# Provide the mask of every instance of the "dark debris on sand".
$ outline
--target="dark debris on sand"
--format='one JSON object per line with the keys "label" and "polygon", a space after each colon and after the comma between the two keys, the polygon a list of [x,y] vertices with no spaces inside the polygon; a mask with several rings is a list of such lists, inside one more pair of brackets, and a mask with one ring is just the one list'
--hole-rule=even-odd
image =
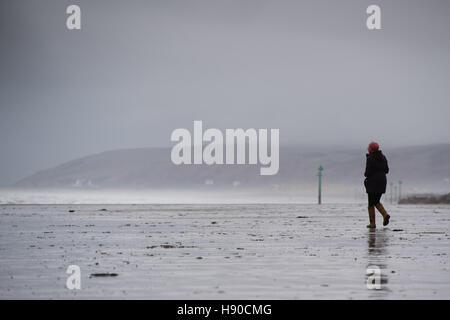
{"label": "dark debris on sand", "polygon": [[119,275],[116,273],[94,273],[90,275],[90,279],[92,277],[115,277]]}

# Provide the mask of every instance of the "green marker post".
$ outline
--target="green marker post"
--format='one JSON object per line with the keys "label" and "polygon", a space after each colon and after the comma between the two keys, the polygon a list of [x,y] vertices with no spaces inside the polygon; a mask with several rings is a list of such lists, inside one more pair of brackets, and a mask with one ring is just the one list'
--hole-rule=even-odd
{"label": "green marker post", "polygon": [[399,184],[398,189],[399,187],[398,192],[398,202],[400,202],[401,198],[401,193],[402,181],[400,180],[399,179],[398,184]]}
{"label": "green marker post", "polygon": [[323,167],[320,165],[318,169],[318,175],[317,173],[318,179],[318,203],[320,206],[321,202],[321,183]]}

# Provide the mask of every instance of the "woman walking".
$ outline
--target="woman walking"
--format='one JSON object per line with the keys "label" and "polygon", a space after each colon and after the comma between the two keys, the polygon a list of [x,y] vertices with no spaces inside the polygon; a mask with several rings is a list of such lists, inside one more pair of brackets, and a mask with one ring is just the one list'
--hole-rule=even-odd
{"label": "woman walking", "polygon": [[369,220],[370,224],[366,228],[376,228],[375,217],[375,206],[383,217],[383,227],[389,224],[390,215],[386,211],[380,201],[382,194],[386,192],[386,183],[387,185],[386,175],[389,171],[388,163],[386,158],[379,149],[379,145],[375,142],[371,142],[368,146],[368,154],[366,154],[366,167],[364,175],[366,176],[364,183],[368,197],[368,208]]}

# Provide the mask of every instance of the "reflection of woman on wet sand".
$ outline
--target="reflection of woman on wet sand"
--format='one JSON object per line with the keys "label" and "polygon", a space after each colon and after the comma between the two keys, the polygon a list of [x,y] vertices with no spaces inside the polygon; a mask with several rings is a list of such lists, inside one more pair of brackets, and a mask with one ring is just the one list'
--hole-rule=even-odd
{"label": "reflection of woman on wet sand", "polygon": [[[368,233],[368,264],[366,270],[366,276],[369,269],[380,268],[379,279],[379,283],[381,286],[375,289],[381,289],[383,290],[370,290],[369,298],[374,298],[376,299],[385,298],[389,291],[387,287],[388,281],[389,281],[387,269],[388,269],[386,262],[387,263],[389,255],[388,248],[389,233],[385,230],[373,230]],[[374,280],[368,283],[372,284],[376,284],[376,280],[372,278]],[[371,279],[366,278],[366,283]]]}
{"label": "reflection of woman on wet sand", "polygon": [[365,187],[368,194],[368,205],[369,223],[368,228],[376,228],[375,219],[375,206],[383,217],[383,226],[388,225],[390,217],[387,213],[380,201],[382,194],[385,193],[387,184],[386,175],[389,171],[388,163],[385,157],[379,149],[379,145],[375,142],[371,142],[367,149],[369,153],[366,156],[366,168],[364,174],[366,178],[364,182]]}

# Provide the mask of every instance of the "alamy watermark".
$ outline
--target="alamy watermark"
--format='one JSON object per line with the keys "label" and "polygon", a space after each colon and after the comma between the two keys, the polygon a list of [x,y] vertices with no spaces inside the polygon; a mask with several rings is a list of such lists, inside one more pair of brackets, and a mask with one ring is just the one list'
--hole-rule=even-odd
{"label": "alamy watermark", "polygon": [[67,289],[72,290],[77,290],[81,289],[81,270],[79,266],[77,265],[71,265],[67,268],[66,273],[70,275],[69,276],[66,281],[66,285]]}
{"label": "alamy watermark", "polygon": [[369,30],[380,30],[381,28],[381,8],[377,5],[371,5],[367,7],[366,12],[369,15],[366,21],[366,25]]}
{"label": "alamy watermark", "polygon": [[[218,129],[212,128],[208,129],[203,132],[203,125],[202,121],[194,121],[193,137],[189,130],[183,128],[175,129],[171,135],[171,141],[178,142],[172,149],[171,154],[171,159],[173,163],[177,165],[184,164],[205,164],[209,165],[216,164],[222,165],[239,164],[262,165],[260,172],[261,175],[274,175],[278,173],[279,167],[279,129],[270,129],[270,142],[268,139],[268,129],[234,129],[226,129],[224,134]],[[204,142],[209,144],[204,146]]]}
{"label": "alamy watermark", "polygon": [[79,6],[77,5],[71,5],[66,8],[66,13],[70,15],[66,18],[66,26],[68,30],[80,30],[81,28],[81,10]]}
{"label": "alamy watermark", "polygon": [[[70,15],[66,19],[66,26],[68,30],[81,30],[81,8],[77,5],[69,5],[66,9],[66,14]],[[366,20],[366,25],[369,30],[381,30],[381,9],[379,5],[372,4],[367,7],[366,12],[369,15]]]}
{"label": "alamy watermark", "polygon": [[380,290],[381,288],[381,270],[378,266],[374,265],[371,265],[367,267],[366,271],[367,279],[366,283],[367,289],[372,290]]}

